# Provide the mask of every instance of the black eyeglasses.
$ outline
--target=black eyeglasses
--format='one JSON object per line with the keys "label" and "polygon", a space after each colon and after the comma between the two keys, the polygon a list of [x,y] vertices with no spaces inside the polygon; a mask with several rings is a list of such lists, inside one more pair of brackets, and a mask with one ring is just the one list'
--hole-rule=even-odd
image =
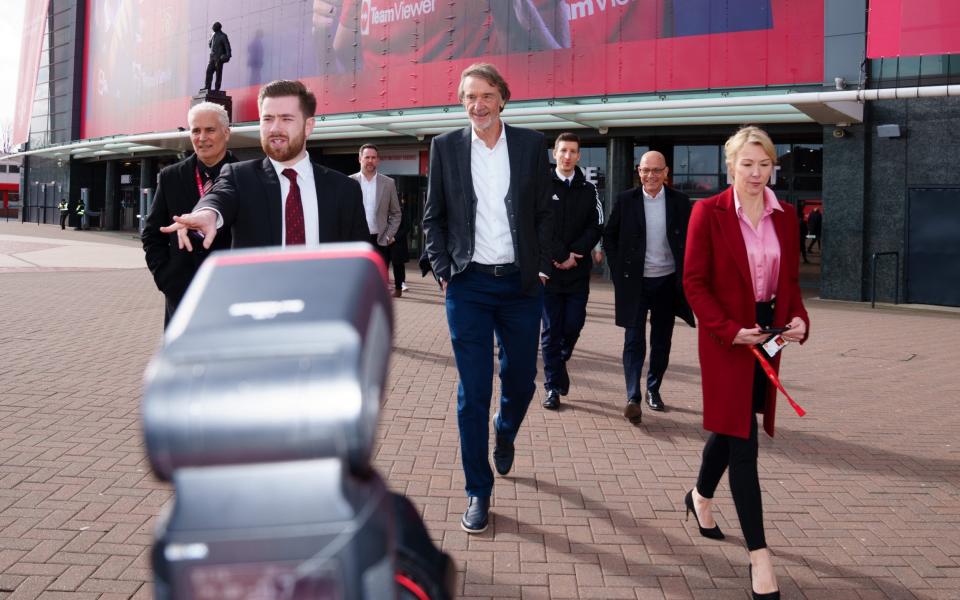
{"label": "black eyeglasses", "polygon": [[662,168],[641,168],[638,172],[642,175],[659,175],[665,171],[666,167]]}

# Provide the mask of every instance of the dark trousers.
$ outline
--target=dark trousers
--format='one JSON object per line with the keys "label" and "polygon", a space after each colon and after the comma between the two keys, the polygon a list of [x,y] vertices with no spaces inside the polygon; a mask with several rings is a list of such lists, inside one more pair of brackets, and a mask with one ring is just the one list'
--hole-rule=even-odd
{"label": "dark trousers", "polygon": [[392,260],[392,265],[395,289],[400,290],[405,280],[406,270],[404,261],[397,259]]}
{"label": "dark trousers", "polygon": [[377,242],[378,234],[370,234],[369,238],[369,242],[381,257],[384,261],[385,265],[389,266],[391,264],[390,253],[390,246],[382,246]]}
{"label": "dark trousers", "polygon": [[545,289],[543,301],[542,327],[540,340],[546,391],[554,390],[565,396],[568,392],[570,383],[566,365],[572,354],[585,322],[588,291],[573,293],[556,293]]}
{"label": "dark trousers", "polygon": [[[211,89],[220,90],[221,86],[223,65],[222,61],[211,59],[208,63],[205,79],[205,89]],[[210,87],[213,80],[214,74],[216,77],[215,84],[213,88]]]}
{"label": "dark trousers", "polygon": [[65,211],[61,211],[60,214],[60,223],[61,229],[65,229],[66,224],[69,216],[69,212]]}
{"label": "dark trousers", "polygon": [[[708,438],[703,451],[703,458],[697,482],[697,490],[704,498],[712,498],[724,471],[729,469],[729,484],[748,550],[753,551],[766,547],[763,523],[762,500],[757,467],[758,455],[758,424],[755,416],[751,415],[751,427],[748,439],[714,433]],[[753,378],[753,412],[763,411],[769,382],[758,362],[755,368]],[[757,324],[770,326],[774,307],[772,303],[757,303]]]}
{"label": "dark trousers", "polygon": [[650,315],[650,358],[646,386],[648,390],[659,391],[663,377],[668,367],[674,324],[674,311],[676,288],[675,273],[663,277],[643,278],[643,290],[637,322],[638,327],[625,327],[623,355],[623,363],[628,400],[642,400],[641,375],[646,353],[645,326],[648,311]]}
{"label": "dark trousers", "polygon": [[446,312],[459,379],[457,399],[457,410],[461,452],[468,496],[487,497],[491,495],[494,480],[488,457],[489,443],[489,413],[493,387],[493,344],[495,336],[499,349],[499,374],[501,389],[499,408],[494,424],[497,435],[511,440],[515,439],[535,390],[537,346],[543,295],[530,296],[522,294],[520,272],[500,277],[468,269],[451,278],[446,290]]}

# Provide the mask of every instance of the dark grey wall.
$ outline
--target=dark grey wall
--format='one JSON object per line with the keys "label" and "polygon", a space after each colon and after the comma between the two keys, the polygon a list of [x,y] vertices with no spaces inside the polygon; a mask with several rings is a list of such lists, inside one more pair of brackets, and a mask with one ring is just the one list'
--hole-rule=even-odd
{"label": "dark grey wall", "polygon": [[[872,154],[870,178],[870,200],[868,218],[869,234],[865,241],[865,250],[868,256],[873,252],[898,251],[901,256],[901,299],[904,293],[907,274],[902,268],[907,249],[908,194],[910,189],[960,187],[960,101],[959,97],[874,102],[871,107],[871,140]],[[892,264],[888,262],[878,268],[878,297],[891,297],[895,293]],[[875,125],[898,124],[901,130],[901,138],[878,138]],[[865,273],[869,275],[869,264],[865,264]]]}
{"label": "dark grey wall", "polygon": [[[821,295],[826,298],[861,301],[870,299],[872,269],[871,258],[874,253],[897,252],[900,257],[900,300],[905,300],[908,204],[907,199],[910,188],[960,188],[960,97],[870,102],[866,108],[864,125],[849,128],[843,138],[833,137],[833,126],[824,127],[824,216],[822,241],[824,260],[821,278]],[[877,267],[877,301],[894,301],[898,282],[892,257],[880,257]],[[902,135],[897,138],[882,138],[877,135],[877,125],[898,124]]]}
{"label": "dark grey wall", "polygon": [[866,143],[863,125],[845,128],[843,137],[835,137],[833,126],[825,126],[823,138],[823,222],[821,243],[823,260],[821,275],[820,295],[826,298],[860,301],[862,292],[863,239],[865,204],[865,166]]}

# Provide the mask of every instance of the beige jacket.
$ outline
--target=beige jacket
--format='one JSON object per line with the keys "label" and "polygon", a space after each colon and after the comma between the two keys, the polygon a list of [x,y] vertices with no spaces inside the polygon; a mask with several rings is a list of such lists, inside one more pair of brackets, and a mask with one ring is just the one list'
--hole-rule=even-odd
{"label": "beige jacket", "polygon": [[[376,178],[377,186],[377,196],[375,210],[375,219],[379,232],[377,240],[379,245],[386,246],[393,242],[401,222],[402,215],[395,183],[393,179],[377,172]],[[359,182],[363,176],[360,171],[349,176]]]}

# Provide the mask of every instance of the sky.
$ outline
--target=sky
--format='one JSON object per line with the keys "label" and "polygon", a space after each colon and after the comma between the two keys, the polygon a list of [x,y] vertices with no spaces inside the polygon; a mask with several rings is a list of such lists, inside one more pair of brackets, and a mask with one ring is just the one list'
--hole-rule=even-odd
{"label": "sky", "polygon": [[14,113],[17,85],[24,7],[27,0],[0,0],[0,40],[4,40],[0,44],[0,122],[12,121]]}

